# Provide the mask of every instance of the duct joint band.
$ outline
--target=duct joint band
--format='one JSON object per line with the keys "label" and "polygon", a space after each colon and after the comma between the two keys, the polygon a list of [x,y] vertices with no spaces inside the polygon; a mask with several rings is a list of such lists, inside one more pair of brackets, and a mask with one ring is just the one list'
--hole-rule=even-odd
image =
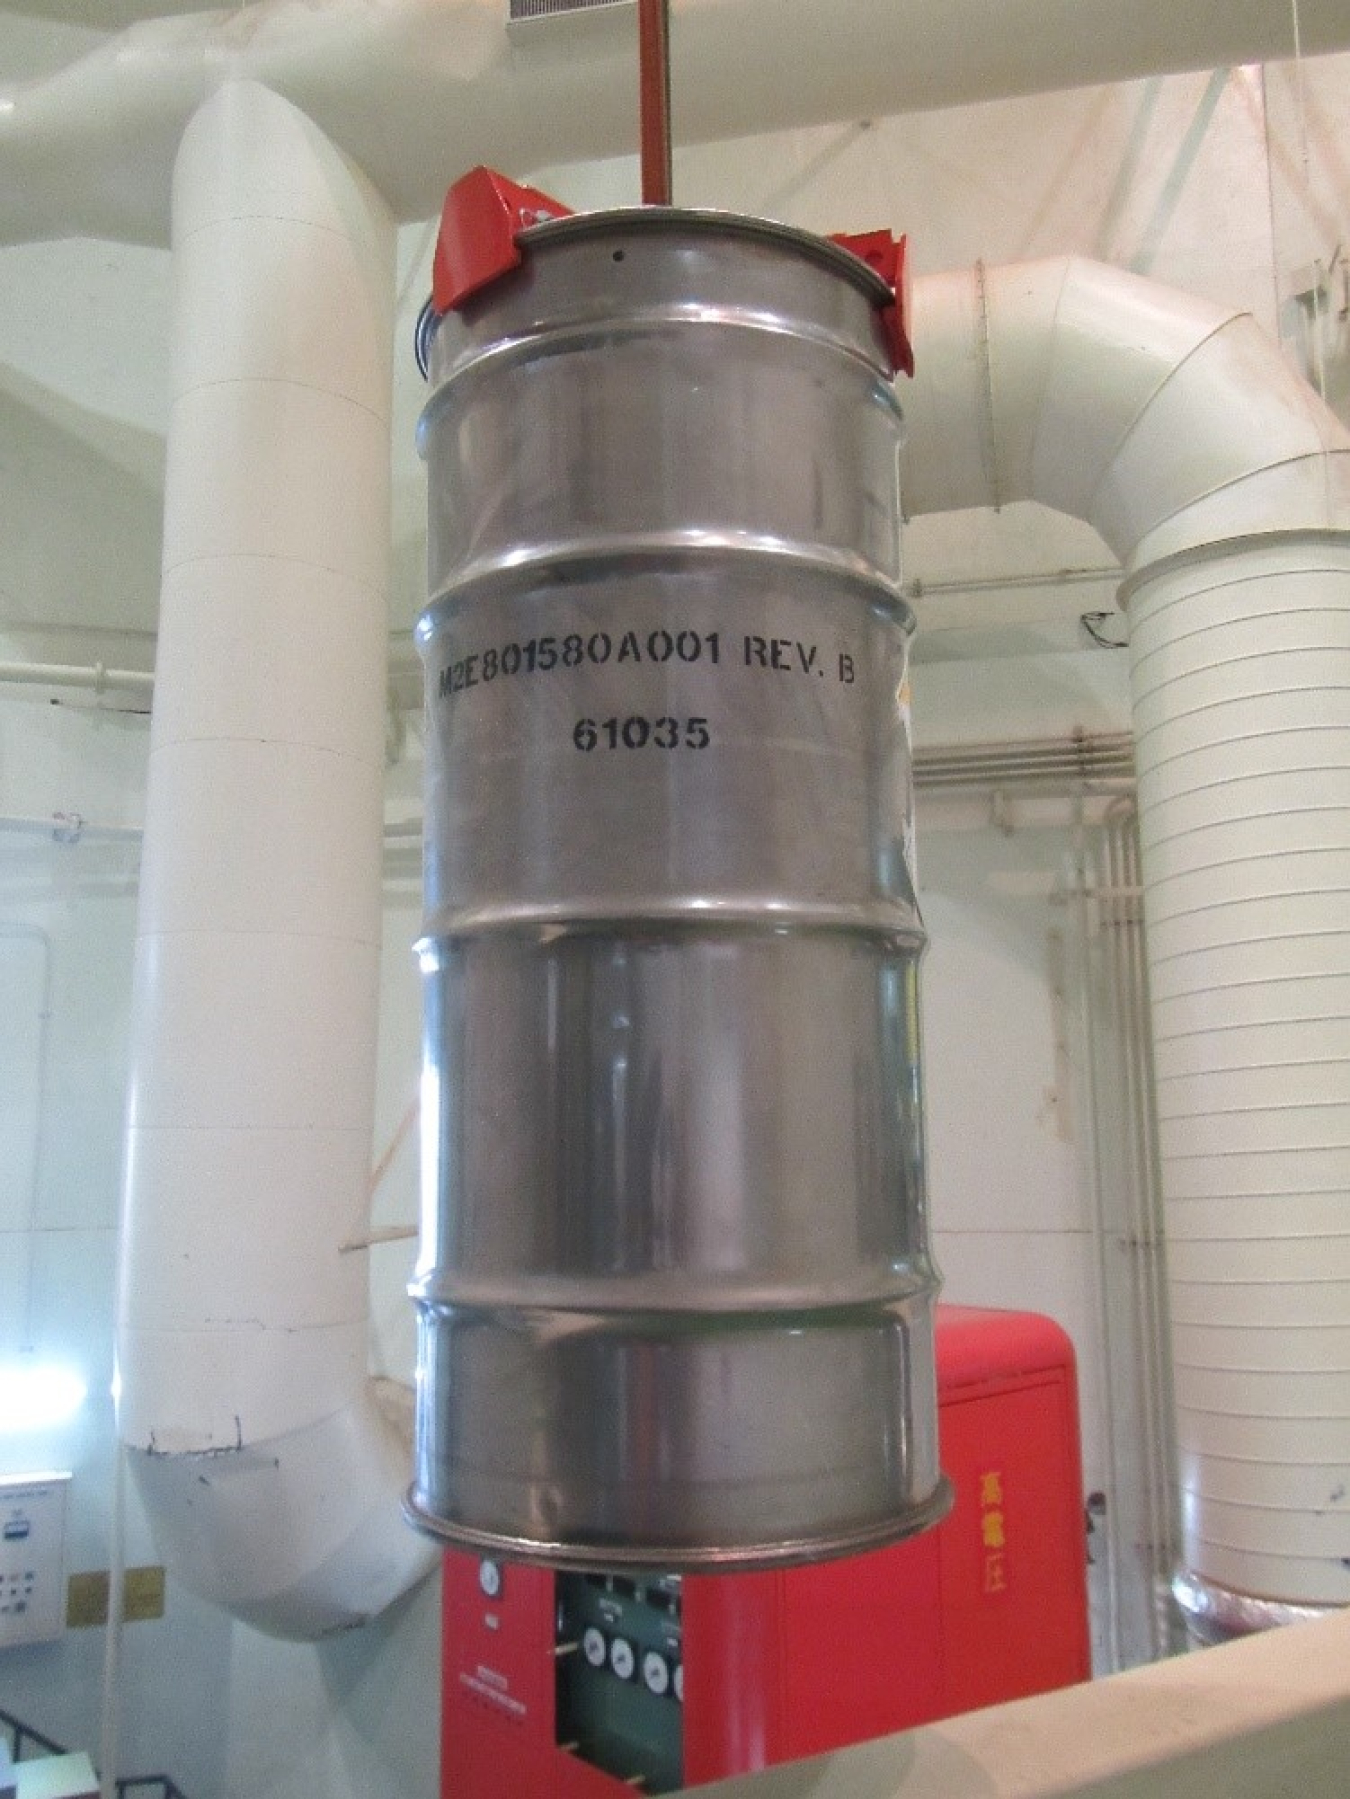
{"label": "duct joint band", "polygon": [[981,452],[993,511],[1000,512],[1004,503],[1000,475],[994,401],[990,315],[986,268],[982,258],[973,265],[978,309],[975,349],[979,368],[983,406],[980,413],[981,435]]}

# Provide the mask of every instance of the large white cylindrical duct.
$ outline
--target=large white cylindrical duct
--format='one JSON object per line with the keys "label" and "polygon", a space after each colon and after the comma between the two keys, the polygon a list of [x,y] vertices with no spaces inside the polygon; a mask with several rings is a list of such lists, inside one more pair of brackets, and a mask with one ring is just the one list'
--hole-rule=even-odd
{"label": "large white cylindrical duct", "polygon": [[381,893],[393,235],[385,205],[306,118],[256,85],[234,83],[214,94],[187,129],[175,171],[173,399],[168,441],[163,586],[137,949],[119,1324],[120,1426],[166,1562],[184,1584],[276,1635],[314,1636],[364,1620],[419,1577],[430,1558],[399,1517],[409,1449],[377,1409],[367,1377],[367,1260],[339,1249],[364,1221],[372,1128]]}
{"label": "large white cylindrical duct", "polygon": [[1035,499],[1093,523],[1125,566],[1181,1461],[1185,1567],[1179,1589],[1200,1629],[1240,1629],[1350,1599],[1350,697],[1350,438],[1252,321],[1090,262],[1061,261],[919,281],[915,294],[917,377],[911,397],[907,500],[912,512]]}
{"label": "large white cylindrical duct", "polygon": [[1181,1435],[1188,1608],[1217,1631],[1262,1617],[1252,1599],[1300,1605],[1350,1601],[1350,996],[1350,533],[1303,532],[1222,544],[1146,571],[1130,597],[1132,668],[1161,1149],[1165,1182],[1173,1341]]}
{"label": "large white cylindrical duct", "polygon": [[[260,0],[252,5],[139,24],[53,76],[0,91],[0,242],[79,233],[154,242],[165,237],[173,151],[187,118],[222,72],[259,81],[292,100],[363,168],[401,219],[423,219],[439,208],[447,180],[482,161],[522,176],[545,165],[629,153],[637,143],[634,7],[556,0],[547,16],[510,27],[508,0]],[[1161,0],[1003,0],[993,29],[987,0],[949,0],[939,6],[868,0],[674,0],[672,39],[678,140],[684,144],[1188,69],[1222,67],[1350,48],[1350,11],[1341,0],[1299,0],[1297,22],[1286,0],[1229,0],[1222,6],[1180,6]]]}

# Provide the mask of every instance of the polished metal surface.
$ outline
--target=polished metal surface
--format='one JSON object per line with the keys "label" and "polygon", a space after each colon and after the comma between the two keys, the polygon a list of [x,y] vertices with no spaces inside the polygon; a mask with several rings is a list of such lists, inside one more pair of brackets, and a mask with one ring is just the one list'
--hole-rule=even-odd
{"label": "polished metal surface", "polygon": [[906,659],[911,620],[899,594],[898,418],[870,271],[819,240],[751,222],[665,212],[571,220],[533,230],[524,268],[442,322],[429,347],[433,393],[420,430],[431,486],[431,604],[418,631],[427,671],[424,1184],[417,1461],[408,1510],[424,1528],[481,1551],[586,1566],[735,1567],[807,1559],[885,1543],[935,1521],[948,1502],[937,1459],[932,1330],[936,1285],[925,1216],[916,977],[923,936],[914,896]]}

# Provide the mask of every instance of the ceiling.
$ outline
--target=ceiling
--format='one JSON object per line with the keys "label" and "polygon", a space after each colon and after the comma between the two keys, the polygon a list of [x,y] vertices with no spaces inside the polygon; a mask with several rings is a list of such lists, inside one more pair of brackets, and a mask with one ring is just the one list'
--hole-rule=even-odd
{"label": "ceiling", "polygon": [[[1289,196],[1303,179],[1317,187],[1308,254],[1328,254],[1338,230],[1350,241],[1350,176],[1342,147],[1350,137],[1350,58],[1335,58],[1306,72],[1301,85],[1313,100],[1303,119],[1272,112],[1279,95],[1259,70],[1206,72],[783,133],[770,139],[681,147],[676,170],[682,200],[759,212],[821,231],[881,222],[910,230],[921,269],[1080,250],[1217,298],[1237,299],[1283,330],[1280,264],[1305,260]],[[151,665],[155,630],[171,291],[170,255],[162,249],[77,239],[0,248],[0,656]],[[919,585],[920,657],[975,659],[1091,645],[1081,615],[1097,614],[1101,642],[1117,641],[1112,560],[1089,527],[1017,505],[1001,513],[917,520],[908,534],[907,573]],[[423,392],[410,355],[412,325],[429,286],[430,227],[414,224],[401,231],[395,389],[393,633],[403,644],[423,598],[425,476],[412,447]],[[202,8],[139,0],[33,0],[0,9],[0,70],[19,80],[57,70],[101,40],[87,18],[113,24]],[[557,170],[542,179],[577,207],[629,202],[637,191],[633,158]]]}

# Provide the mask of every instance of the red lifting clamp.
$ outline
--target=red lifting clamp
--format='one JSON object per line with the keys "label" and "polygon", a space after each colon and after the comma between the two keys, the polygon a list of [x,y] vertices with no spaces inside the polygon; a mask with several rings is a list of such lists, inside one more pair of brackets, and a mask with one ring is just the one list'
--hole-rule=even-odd
{"label": "red lifting clamp", "polygon": [[[432,311],[437,318],[463,304],[468,298],[523,263],[520,235],[534,225],[572,216],[571,209],[541,191],[514,182],[481,165],[458,180],[447,193],[433,263]],[[910,332],[911,315],[907,239],[882,230],[865,233],[835,235],[831,240],[857,257],[880,276],[892,293],[891,304],[879,308],[894,370],[913,376],[914,361]]]}
{"label": "red lifting clamp", "polygon": [[446,196],[434,258],[432,304],[441,316],[523,262],[523,253],[517,241],[519,234],[535,224],[571,216],[571,209],[538,190],[514,182],[481,165],[455,182]]}
{"label": "red lifting clamp", "polygon": [[833,235],[831,240],[856,256],[874,270],[892,291],[893,299],[890,305],[881,309],[881,319],[891,351],[893,372],[902,371],[912,378],[914,371],[914,355],[910,334],[912,319],[912,302],[906,237],[895,239],[887,230],[866,233]]}

